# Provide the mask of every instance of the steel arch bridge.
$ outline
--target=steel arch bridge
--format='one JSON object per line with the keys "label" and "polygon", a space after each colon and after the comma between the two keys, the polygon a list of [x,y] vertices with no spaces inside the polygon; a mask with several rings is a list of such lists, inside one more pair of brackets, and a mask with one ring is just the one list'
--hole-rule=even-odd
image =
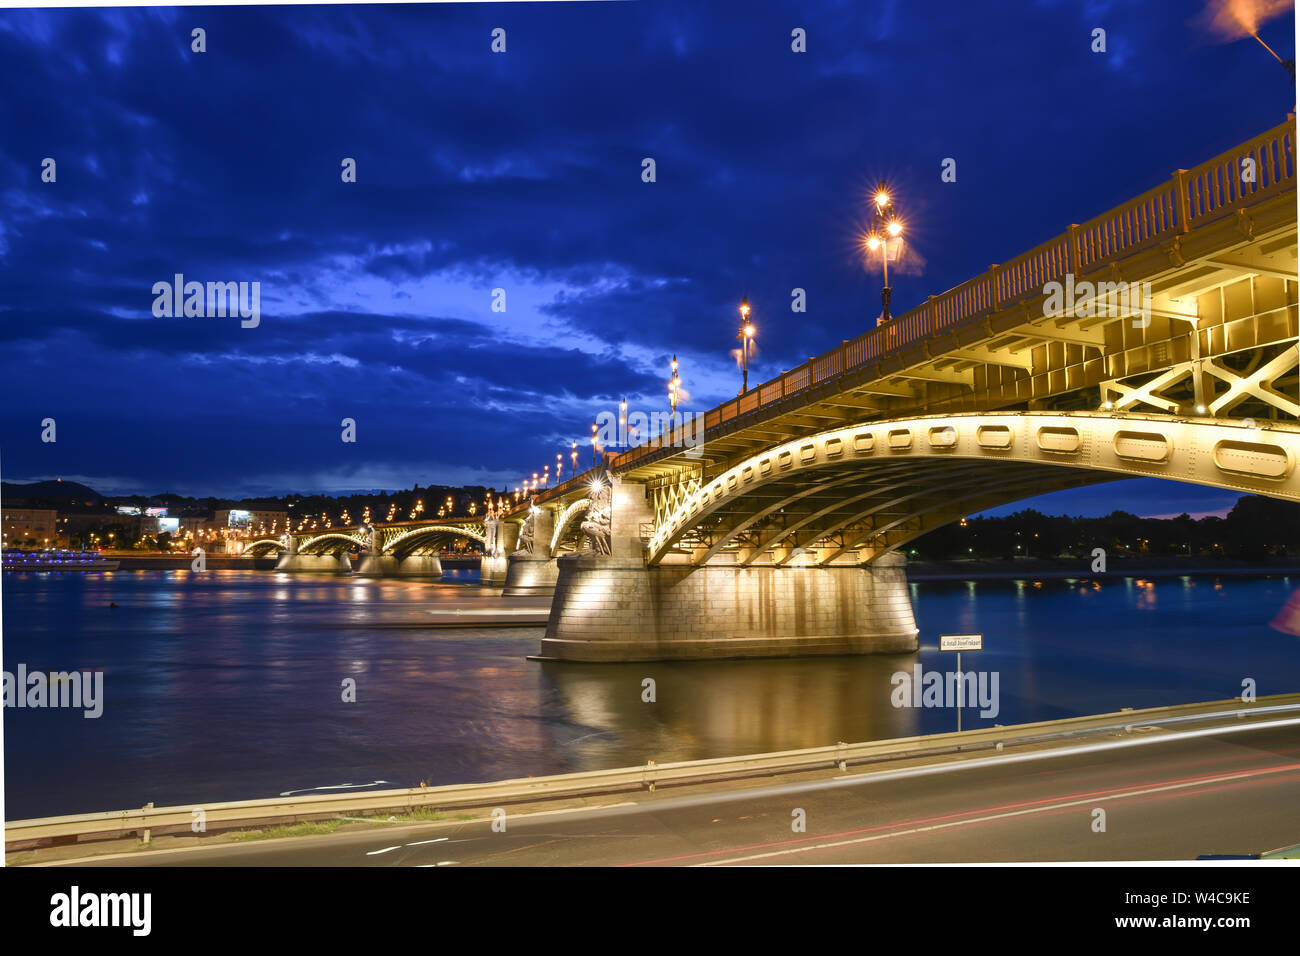
{"label": "steel arch bridge", "polygon": [[693,488],[660,514],[646,548],[647,563],[764,565],[866,563],[931,530],[969,514],[1039,494],[1129,477],[1157,477],[1300,501],[1296,466],[1300,453],[1300,424],[1229,421],[1132,414],[1023,412],[951,415],[864,422],[791,440],[755,454]]}
{"label": "steel arch bridge", "polygon": [[1189,169],[1179,169],[1146,192],[1017,255],[703,414],[702,430],[670,427],[543,494],[537,503],[565,523],[593,477],[606,472],[623,484],[613,518],[630,514],[616,534],[638,539],[647,565],[806,566],[869,561],[927,531],[967,514],[1052,491],[1134,476],[1158,477],[1296,500],[1296,429],[1300,414],[1300,259],[1297,248],[1295,119],[1286,122]]}

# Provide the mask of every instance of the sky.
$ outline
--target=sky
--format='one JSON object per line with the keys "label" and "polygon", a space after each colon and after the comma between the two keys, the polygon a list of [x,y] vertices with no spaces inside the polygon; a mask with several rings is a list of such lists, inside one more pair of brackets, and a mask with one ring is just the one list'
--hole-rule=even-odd
{"label": "sky", "polygon": [[[908,227],[910,264],[893,281],[896,314],[1284,120],[1296,98],[1284,72],[1252,39],[1224,42],[1207,31],[1189,0],[1023,2],[634,2],[0,11],[0,471],[7,481],[71,478],[109,494],[172,492],[226,497],[469,483],[512,488],[578,440],[587,464],[590,423],[626,396],[632,410],[662,411],[670,356],[679,357],[687,410],[703,411],[735,395],[741,375],[732,356],[739,298],[748,296],[759,337],[749,381],[765,381],[875,324],[881,276],[865,267],[858,243],[875,182],[888,177]],[[1236,494],[1142,479],[1031,501],[1043,511],[1168,513],[1221,511]],[[154,284],[180,273],[190,282],[260,282],[260,320],[154,315]],[[1265,22],[1261,33],[1284,57],[1295,54],[1290,14]],[[807,313],[791,312],[792,288],[806,290]],[[943,159],[956,159],[957,182],[940,181]],[[1106,29],[1106,53],[1091,52],[1093,29]],[[793,29],[806,30],[807,53],[791,51]],[[341,181],[343,159],[356,160],[356,182]],[[643,159],[655,159],[656,182],[642,182]],[[342,419],[354,419],[356,442],[342,442]],[[205,30],[206,52],[192,50],[192,29]],[[43,159],[55,159],[55,182],[42,182]],[[495,28],[505,30],[505,52],[491,51]],[[44,419],[55,419],[55,442],[42,441]]]}

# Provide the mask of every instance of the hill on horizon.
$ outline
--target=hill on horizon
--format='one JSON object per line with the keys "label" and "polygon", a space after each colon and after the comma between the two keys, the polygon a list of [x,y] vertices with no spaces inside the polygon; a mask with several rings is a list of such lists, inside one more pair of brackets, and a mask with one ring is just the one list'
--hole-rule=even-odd
{"label": "hill on horizon", "polygon": [[0,482],[0,496],[6,498],[38,498],[101,499],[105,497],[90,487],[77,482],[57,480],[46,480],[24,484],[8,482]]}

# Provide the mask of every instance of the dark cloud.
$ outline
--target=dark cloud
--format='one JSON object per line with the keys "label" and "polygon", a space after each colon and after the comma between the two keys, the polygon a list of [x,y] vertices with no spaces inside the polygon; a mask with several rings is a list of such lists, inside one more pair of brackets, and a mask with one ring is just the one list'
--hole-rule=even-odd
{"label": "dark cloud", "polygon": [[[0,29],[0,341],[5,369],[0,427],[6,474],[134,475],[142,490],[181,483],[237,494],[256,474],[308,481],[341,465],[336,422],[346,414],[365,422],[360,452],[382,467],[530,469],[619,396],[660,396],[663,355],[681,353],[697,400],[723,399],[735,385],[722,379],[741,294],[750,296],[761,333],[757,378],[776,373],[870,326],[878,307],[878,279],[864,271],[855,246],[867,191],[882,174],[894,180],[923,269],[895,281],[898,309],[941,291],[1283,119],[1295,92],[1252,44],[1206,45],[1179,0],[1081,8],[1063,1],[1008,7],[964,2],[430,5],[4,11]],[[199,281],[261,281],[264,317],[257,330],[219,319],[153,319],[151,286],[179,272]],[[58,412],[58,446],[39,443],[39,419]],[[499,285],[511,293],[510,312],[492,314],[486,298]],[[1093,27],[1106,27],[1112,55],[1088,51]],[[489,53],[489,32],[505,26],[509,53]],[[791,288],[807,289],[808,314],[789,313]],[[58,184],[39,181],[43,157],[58,159]],[[191,27],[206,28],[208,53],[190,53]],[[339,182],[341,158],[357,159],[358,183]],[[790,29],[806,29],[809,53],[790,53]],[[959,183],[940,183],[939,163],[955,157]],[[658,182],[640,182],[642,158],[656,159]]]}

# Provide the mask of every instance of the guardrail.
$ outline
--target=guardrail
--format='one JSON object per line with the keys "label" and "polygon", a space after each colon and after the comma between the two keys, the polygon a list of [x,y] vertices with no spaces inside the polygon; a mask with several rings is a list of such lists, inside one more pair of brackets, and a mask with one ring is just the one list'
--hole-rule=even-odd
{"label": "guardrail", "polygon": [[[1117,258],[1131,254],[1295,187],[1295,122],[1294,118],[1190,170],[1175,170],[1171,180],[984,273],[849,341],[705,413],[706,431],[843,374],[864,368],[879,359],[942,332],[979,321],[995,310],[1041,296],[1044,285],[1070,272],[1079,277]],[[612,467],[622,471],[661,447],[682,444],[680,429],[659,435],[615,457]],[[1255,182],[1243,182],[1242,163],[1247,157],[1255,162]]]}
{"label": "guardrail", "polygon": [[197,808],[203,809],[207,831],[257,824],[294,822],[365,813],[496,806],[633,790],[653,790],[660,785],[683,785],[786,773],[846,768],[850,765],[1023,745],[1138,726],[1211,719],[1235,712],[1241,717],[1300,710],[1300,694],[1274,695],[1248,704],[1237,699],[1121,712],[966,731],[736,757],[688,761],[477,784],[362,792],[344,795],[321,795],[122,810],[5,822],[5,849],[19,849],[52,840],[112,839],[138,832],[147,840],[153,831],[189,831]]}

